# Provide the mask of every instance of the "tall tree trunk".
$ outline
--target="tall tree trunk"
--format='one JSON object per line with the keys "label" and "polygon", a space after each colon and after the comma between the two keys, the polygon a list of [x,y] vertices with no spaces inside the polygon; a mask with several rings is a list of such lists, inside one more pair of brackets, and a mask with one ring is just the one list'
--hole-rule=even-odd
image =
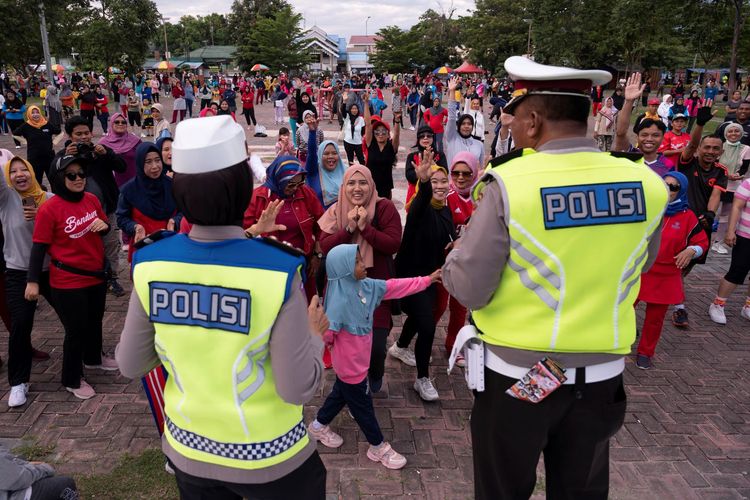
{"label": "tall tree trunk", "polygon": [[741,12],[743,4],[743,0],[733,0],[732,2],[734,9],[734,26],[732,42],[728,85],[730,92],[735,90],[737,87],[736,77],[737,71],[737,58],[739,37],[742,23]]}

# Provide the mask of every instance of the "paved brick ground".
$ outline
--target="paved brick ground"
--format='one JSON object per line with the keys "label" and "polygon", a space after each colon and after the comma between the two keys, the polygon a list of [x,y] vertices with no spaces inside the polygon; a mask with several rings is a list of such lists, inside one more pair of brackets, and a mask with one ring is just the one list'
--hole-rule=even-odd
{"label": "paved brick ground", "polygon": [[[728,326],[721,327],[708,321],[706,310],[718,280],[728,267],[729,259],[711,253],[710,264],[699,268],[686,280],[691,329],[682,332],[667,324],[655,360],[656,368],[645,373],[627,362],[626,381],[629,403],[625,426],[612,442],[611,497],[615,498],[733,499],[750,497],[750,372],[750,324],[738,316],[744,294],[738,291],[727,304]],[[319,449],[328,469],[328,490],[331,498],[385,497],[472,498],[472,464],[468,421],[473,398],[458,373],[447,376],[442,341],[445,332],[440,327],[433,351],[435,383],[442,399],[435,403],[423,403],[412,389],[414,369],[388,359],[385,385],[375,402],[377,415],[386,437],[410,462],[402,471],[388,471],[365,458],[366,441],[353,421],[344,411],[333,424],[346,441],[339,450]],[[41,304],[33,336],[34,345],[52,352],[52,360],[34,365],[29,402],[22,408],[10,410],[6,405],[8,389],[4,367],[0,373],[0,440],[12,445],[25,438],[54,446],[53,458],[62,472],[101,472],[110,469],[123,453],[136,454],[147,448],[158,446],[158,437],[139,381],[130,381],[118,375],[92,371],[87,376],[99,395],[81,403],[59,385],[63,335],[61,326],[47,304]],[[106,350],[113,350],[122,327],[127,300],[109,297],[104,322],[104,342]],[[324,385],[304,412],[309,421],[332,386],[334,377],[329,371]],[[272,153],[273,137],[248,140],[264,158]],[[404,200],[403,166],[396,171],[397,187],[393,198]],[[258,117],[266,124],[272,121],[272,108],[267,104],[259,108]],[[0,329],[0,352],[7,353],[7,335]],[[413,144],[415,133],[408,131],[401,141],[406,146]],[[12,147],[8,137],[0,137],[0,147]],[[334,126],[323,123],[324,130],[335,138]],[[394,339],[400,331],[400,317],[391,335]]]}

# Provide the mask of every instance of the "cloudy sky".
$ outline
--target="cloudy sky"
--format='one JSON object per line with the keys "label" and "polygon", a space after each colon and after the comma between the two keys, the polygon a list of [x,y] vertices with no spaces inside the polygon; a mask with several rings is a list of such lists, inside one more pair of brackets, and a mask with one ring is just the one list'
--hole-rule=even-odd
{"label": "cloudy sky", "polygon": [[[449,11],[451,7],[455,9],[455,16],[467,15],[467,9],[474,8],[474,0],[410,0],[345,0],[341,1],[295,0],[291,2],[297,12],[304,16],[307,28],[316,24],[330,34],[334,33],[345,36],[365,34],[365,21],[368,15],[372,17],[367,24],[367,33],[372,34],[384,26],[391,25],[407,28],[416,23],[419,15],[429,8],[439,11]],[[155,0],[160,12],[174,22],[184,15],[206,15],[212,12],[228,13],[232,2],[227,0]]]}

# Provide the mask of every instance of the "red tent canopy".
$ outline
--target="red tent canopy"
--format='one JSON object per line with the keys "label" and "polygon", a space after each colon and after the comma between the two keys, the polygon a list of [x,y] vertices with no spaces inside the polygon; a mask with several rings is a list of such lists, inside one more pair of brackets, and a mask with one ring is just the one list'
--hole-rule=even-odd
{"label": "red tent canopy", "polygon": [[464,61],[459,67],[452,70],[456,73],[464,73],[468,74],[477,73],[485,73],[485,71],[477,66],[468,62],[469,61]]}

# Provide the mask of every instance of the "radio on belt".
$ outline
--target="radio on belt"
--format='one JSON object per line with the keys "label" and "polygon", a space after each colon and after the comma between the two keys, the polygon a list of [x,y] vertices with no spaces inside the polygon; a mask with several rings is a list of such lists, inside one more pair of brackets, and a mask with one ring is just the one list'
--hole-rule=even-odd
{"label": "radio on belt", "polygon": [[449,363],[447,371],[449,375],[452,370],[459,352],[463,349],[465,361],[465,367],[464,374],[469,389],[483,392],[485,387],[484,372],[484,368],[485,364],[484,359],[484,344],[478,336],[476,327],[472,325],[465,325],[459,332],[457,336],[449,359]]}

